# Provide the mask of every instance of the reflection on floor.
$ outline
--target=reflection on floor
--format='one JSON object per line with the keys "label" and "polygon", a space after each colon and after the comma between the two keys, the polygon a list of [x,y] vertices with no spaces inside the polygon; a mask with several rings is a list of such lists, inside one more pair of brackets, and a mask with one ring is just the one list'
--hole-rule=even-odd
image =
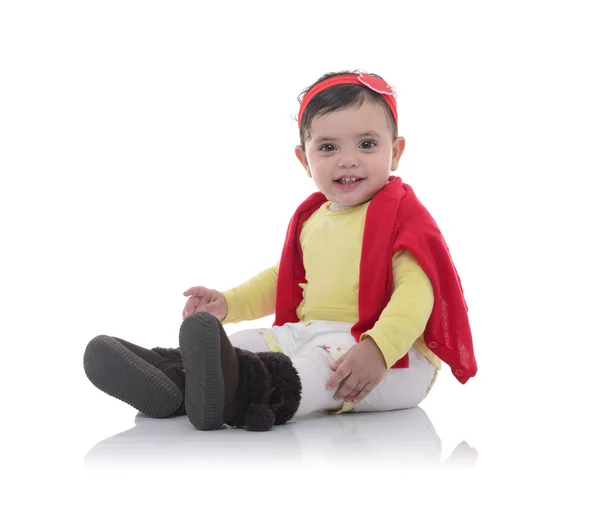
{"label": "reflection on floor", "polygon": [[338,415],[318,414],[299,420],[294,420],[269,432],[257,433],[228,428],[219,431],[201,432],[193,428],[186,416],[164,419],[153,419],[137,415],[134,427],[97,443],[87,454],[84,461],[84,467],[104,466],[113,464],[150,466],[154,463],[164,467],[170,465],[228,465],[234,463],[257,464],[287,464],[303,465],[328,462],[351,462],[373,460],[398,467],[409,466],[453,466],[474,467],[479,454],[465,442],[461,442],[447,459],[441,460],[442,444],[430,420],[420,407],[410,409],[380,413],[362,413]]}

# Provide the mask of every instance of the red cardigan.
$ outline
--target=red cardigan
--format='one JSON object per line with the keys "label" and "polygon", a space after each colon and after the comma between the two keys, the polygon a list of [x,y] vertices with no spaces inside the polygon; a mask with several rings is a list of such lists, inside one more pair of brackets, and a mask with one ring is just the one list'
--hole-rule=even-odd
{"label": "red cardigan", "polygon": [[[434,291],[434,306],[424,333],[424,342],[443,361],[451,367],[453,375],[463,384],[477,373],[477,369],[466,305],[459,275],[456,270],[444,239],[435,221],[413,192],[412,188],[397,177],[391,177],[389,183],[375,195],[368,207],[363,238],[359,275],[358,322],[352,327],[352,335],[358,341],[362,335],[373,327],[391,297],[393,286],[392,255],[406,249],[415,258],[430,280]],[[297,309],[302,300],[302,289],[298,284],[306,282],[300,239],[301,226],[327,199],[321,192],[315,192],[300,205],[289,223],[278,272],[275,326],[298,321]],[[392,368],[408,368],[408,355],[404,355]]]}

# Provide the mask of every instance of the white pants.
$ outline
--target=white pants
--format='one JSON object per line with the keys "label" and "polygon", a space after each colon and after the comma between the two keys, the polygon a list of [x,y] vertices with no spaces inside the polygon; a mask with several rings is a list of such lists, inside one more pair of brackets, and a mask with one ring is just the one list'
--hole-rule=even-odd
{"label": "white pants", "polygon": [[357,342],[351,334],[352,324],[326,321],[312,321],[305,323],[289,323],[279,327],[243,330],[231,335],[230,341],[236,347],[254,352],[274,351],[283,353],[290,358],[300,377],[302,386],[301,403],[295,417],[300,417],[317,411],[330,410],[339,413],[351,411],[358,412],[385,411],[410,408],[418,405],[427,395],[437,376],[437,370],[415,347],[409,350],[409,368],[389,369],[384,378],[367,397],[357,404],[334,400],[336,389],[327,392],[326,385],[333,372],[329,366]]}

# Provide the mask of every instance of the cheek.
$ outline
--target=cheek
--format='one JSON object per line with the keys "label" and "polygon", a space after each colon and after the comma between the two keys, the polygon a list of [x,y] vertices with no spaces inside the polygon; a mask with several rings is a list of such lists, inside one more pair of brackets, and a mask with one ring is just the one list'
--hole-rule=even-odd
{"label": "cheek", "polygon": [[379,172],[384,173],[391,169],[392,157],[386,154],[379,157],[374,161],[373,168]]}
{"label": "cheek", "polygon": [[315,179],[319,180],[323,179],[327,172],[322,163],[323,162],[316,159],[310,159],[308,162],[310,171]]}
{"label": "cheek", "polygon": [[325,178],[323,174],[317,169],[312,171],[312,177],[314,181],[317,185],[322,185],[322,184],[325,180]]}
{"label": "cheek", "polygon": [[311,170],[315,170],[319,167],[319,163],[317,158],[312,156],[309,154],[308,154],[306,159],[307,163]]}

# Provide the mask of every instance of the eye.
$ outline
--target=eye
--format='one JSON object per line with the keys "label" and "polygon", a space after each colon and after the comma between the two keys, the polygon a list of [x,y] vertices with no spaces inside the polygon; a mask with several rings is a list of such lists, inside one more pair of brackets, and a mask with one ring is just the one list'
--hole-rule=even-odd
{"label": "eye", "polygon": [[319,147],[319,151],[329,152],[335,150],[335,147],[331,144],[325,144]]}
{"label": "eye", "polygon": [[371,140],[364,140],[366,141],[362,141],[360,145],[360,148],[365,149],[371,149],[376,147],[374,146],[377,146],[375,141]]}

